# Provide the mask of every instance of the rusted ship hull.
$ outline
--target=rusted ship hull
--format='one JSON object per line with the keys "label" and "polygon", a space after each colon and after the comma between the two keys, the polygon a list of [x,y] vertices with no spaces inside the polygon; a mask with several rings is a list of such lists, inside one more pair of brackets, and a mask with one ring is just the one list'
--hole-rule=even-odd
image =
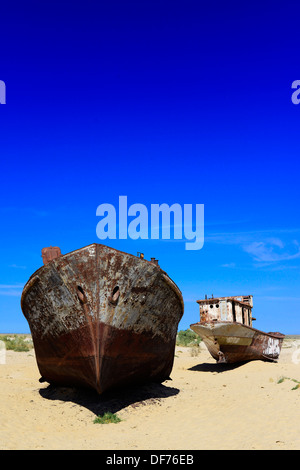
{"label": "rusted ship hull", "polygon": [[178,324],[183,314],[183,302],[180,290],[172,280],[155,264],[128,254],[113,249],[103,245],[93,244],[52,260],[33,274],[24,288],[21,301],[22,310],[29,324],[34,344],[38,366],[43,380],[55,384],[71,386],[84,386],[96,389],[101,394],[107,390],[128,384],[152,381],[162,382],[168,378],[173,366],[175,343]]}
{"label": "rusted ship hull", "polygon": [[220,322],[201,322],[190,325],[190,328],[201,337],[212,357],[221,363],[231,363],[255,360],[276,361],[279,357],[284,335],[279,333],[265,333],[238,322]]}

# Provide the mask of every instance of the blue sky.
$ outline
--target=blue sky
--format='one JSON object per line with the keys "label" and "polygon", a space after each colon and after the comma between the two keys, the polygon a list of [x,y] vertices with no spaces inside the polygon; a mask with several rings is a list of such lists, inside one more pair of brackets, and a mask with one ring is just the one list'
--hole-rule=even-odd
{"label": "blue sky", "polygon": [[147,259],[154,256],[182,290],[185,302],[185,313],[179,327],[184,329],[200,318],[196,301],[207,294],[217,296],[253,294],[256,328],[268,331],[280,331],[286,334],[300,334],[300,239],[299,204],[300,106],[291,103],[292,81],[300,79],[299,60],[299,4],[287,1],[244,2],[160,1],[8,2],[1,7],[1,46],[0,79],[6,83],[7,104],[0,106],[1,201],[0,266],[0,332],[25,332],[30,331],[20,309],[20,297],[23,286],[33,272],[42,265],[41,249],[46,246],[59,246],[64,253],[101,240],[96,237],[96,208],[103,203],[118,205],[119,195],[126,195],[130,204],[205,204],[205,240],[203,250],[187,252],[181,240],[107,240],[108,245],[134,254],[141,250]]}

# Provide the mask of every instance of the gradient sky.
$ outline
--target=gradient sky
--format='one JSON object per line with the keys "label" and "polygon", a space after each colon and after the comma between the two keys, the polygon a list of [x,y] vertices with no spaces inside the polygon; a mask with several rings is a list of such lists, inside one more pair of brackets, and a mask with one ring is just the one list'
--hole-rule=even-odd
{"label": "gradient sky", "polygon": [[254,295],[255,327],[266,331],[280,331],[286,334],[300,334],[300,239],[299,206],[300,106],[291,103],[292,81],[300,79],[299,2],[281,1],[224,2],[182,1],[111,1],[7,2],[1,6],[1,45],[0,78],[7,85],[6,105],[0,105],[1,200],[0,265],[0,332],[30,332],[20,308],[22,287],[34,271],[42,265],[41,249],[46,246],[59,246],[64,253],[101,240],[96,237],[96,208],[103,203],[118,205],[119,195],[126,195],[130,204],[205,204],[205,240],[203,250],[186,251],[181,240],[106,240],[108,245],[133,254],[141,250],[147,259],[154,256],[182,290],[185,303],[185,313],[179,327],[185,329],[200,319],[196,300],[206,296]]}

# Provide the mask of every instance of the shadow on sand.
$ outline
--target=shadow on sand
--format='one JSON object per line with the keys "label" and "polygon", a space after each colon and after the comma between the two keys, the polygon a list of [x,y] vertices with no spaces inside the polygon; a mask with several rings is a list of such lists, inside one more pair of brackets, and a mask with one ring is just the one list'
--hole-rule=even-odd
{"label": "shadow on sand", "polygon": [[66,402],[72,402],[88,409],[96,415],[102,415],[107,412],[115,413],[128,406],[136,407],[158,402],[163,398],[177,395],[180,389],[165,386],[165,385],[155,383],[151,383],[137,387],[127,387],[120,390],[115,390],[107,392],[100,396],[96,391],[87,389],[71,388],[51,385],[38,391],[43,398],[50,400],[58,400]]}
{"label": "shadow on sand", "polygon": [[205,363],[199,364],[188,369],[188,370],[192,371],[209,372],[214,372],[221,373],[226,371],[235,369],[240,367],[247,363],[249,361],[243,361],[245,362],[233,363]]}

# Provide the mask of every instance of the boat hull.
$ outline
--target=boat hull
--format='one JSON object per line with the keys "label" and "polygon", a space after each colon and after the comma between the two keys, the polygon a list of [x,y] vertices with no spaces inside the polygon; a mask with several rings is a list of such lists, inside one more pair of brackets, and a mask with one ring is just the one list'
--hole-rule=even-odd
{"label": "boat hull", "polygon": [[24,288],[21,301],[22,310],[29,324],[34,344],[38,366],[43,380],[55,384],[71,386],[83,386],[94,388],[100,394],[110,389],[129,384],[153,381],[161,382],[169,378],[173,365],[176,336],[178,325],[183,313],[183,301],[180,291],[166,273],[153,263],[102,245],[94,244],[55,259],[35,272]]}
{"label": "boat hull", "polygon": [[284,336],[282,333],[266,333],[238,322],[220,322],[201,322],[190,325],[190,328],[201,337],[211,355],[217,362],[224,363],[231,363],[255,360],[276,361],[279,357]]}

